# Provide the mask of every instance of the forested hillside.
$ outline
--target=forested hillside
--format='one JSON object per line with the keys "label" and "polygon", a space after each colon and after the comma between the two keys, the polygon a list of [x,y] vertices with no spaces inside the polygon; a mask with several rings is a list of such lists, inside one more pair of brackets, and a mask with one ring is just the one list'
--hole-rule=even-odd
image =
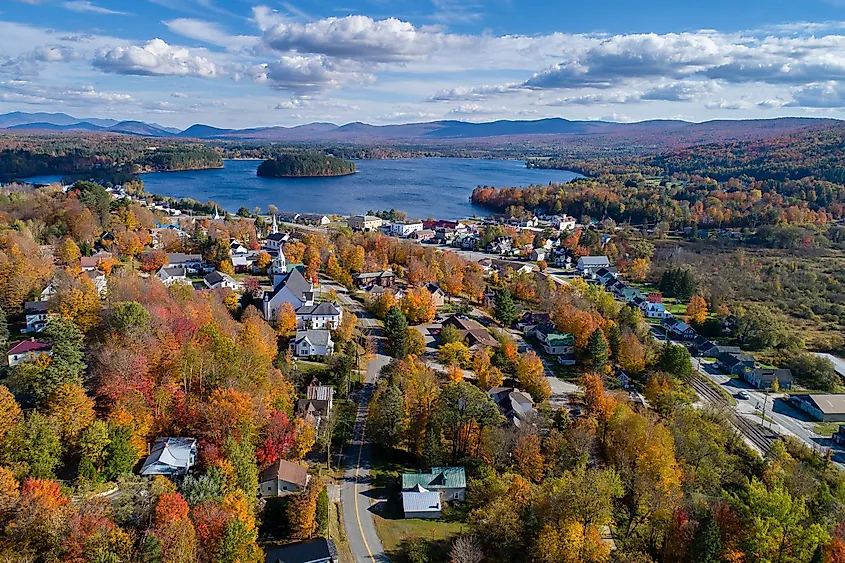
{"label": "forested hillside", "polygon": [[258,168],[257,175],[263,177],[314,177],[348,175],[355,172],[355,164],[326,154],[315,152],[303,152],[291,154],[283,154],[262,163]]}

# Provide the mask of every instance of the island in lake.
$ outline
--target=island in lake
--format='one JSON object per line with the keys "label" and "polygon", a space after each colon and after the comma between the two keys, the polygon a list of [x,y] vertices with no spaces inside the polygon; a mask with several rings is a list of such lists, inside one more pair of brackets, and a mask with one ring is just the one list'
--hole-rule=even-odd
{"label": "island in lake", "polygon": [[265,161],[258,167],[257,175],[261,177],[274,178],[320,177],[349,175],[355,173],[356,167],[354,163],[322,153],[313,152],[284,154]]}

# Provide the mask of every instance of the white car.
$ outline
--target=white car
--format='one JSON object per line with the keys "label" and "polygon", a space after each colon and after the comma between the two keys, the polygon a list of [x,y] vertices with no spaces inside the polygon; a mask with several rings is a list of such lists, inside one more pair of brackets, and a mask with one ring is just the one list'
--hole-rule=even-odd
{"label": "white car", "polygon": [[742,390],[744,391],[740,391],[737,395],[740,399],[746,400],[750,399],[750,396],[746,391]]}

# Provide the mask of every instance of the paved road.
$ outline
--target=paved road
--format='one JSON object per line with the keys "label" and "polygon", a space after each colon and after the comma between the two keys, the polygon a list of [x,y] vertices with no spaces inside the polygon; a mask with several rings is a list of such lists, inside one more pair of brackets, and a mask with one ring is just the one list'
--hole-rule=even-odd
{"label": "paved road", "polygon": [[[376,499],[371,497],[371,445],[367,442],[366,425],[369,404],[375,389],[379,372],[383,366],[389,363],[389,357],[379,353],[369,361],[363,388],[356,394],[357,410],[352,440],[345,452],[346,465],[340,495],[346,537],[356,563],[389,562],[375,528],[372,515],[370,510]],[[362,326],[374,337],[378,337],[379,327],[377,322],[360,304],[349,297],[345,289],[328,280],[322,280],[324,289],[334,289],[344,307],[357,315]]]}

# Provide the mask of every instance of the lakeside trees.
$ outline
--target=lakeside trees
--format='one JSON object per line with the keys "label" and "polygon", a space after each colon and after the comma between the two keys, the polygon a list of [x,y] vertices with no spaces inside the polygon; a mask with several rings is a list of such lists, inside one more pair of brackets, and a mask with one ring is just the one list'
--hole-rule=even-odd
{"label": "lakeside trees", "polygon": [[351,174],[355,172],[355,164],[351,162],[318,152],[309,151],[286,154],[282,154],[263,162],[257,169],[257,175],[263,177],[303,177],[336,176]]}

